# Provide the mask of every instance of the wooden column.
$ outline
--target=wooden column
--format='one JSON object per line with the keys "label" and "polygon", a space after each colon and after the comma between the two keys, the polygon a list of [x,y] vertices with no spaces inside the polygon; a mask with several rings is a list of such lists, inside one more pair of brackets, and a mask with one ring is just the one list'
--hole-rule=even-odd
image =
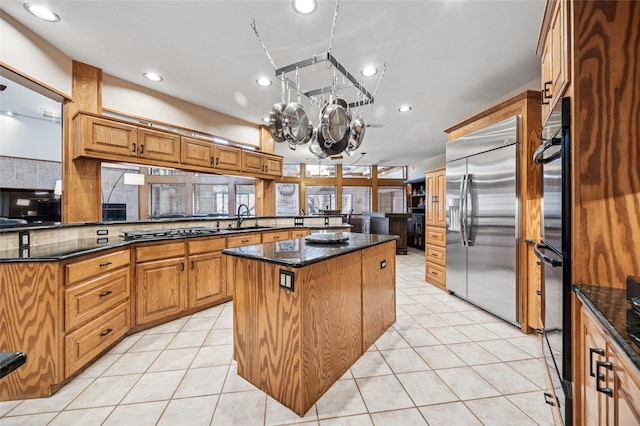
{"label": "wooden column", "polygon": [[80,158],[74,160],[75,145],[74,141],[72,117],[79,110],[96,113],[102,113],[102,70],[79,62],[73,61],[72,90],[72,102],[64,104],[63,161],[63,178],[62,219],[64,223],[101,221],[101,162],[96,160]]}

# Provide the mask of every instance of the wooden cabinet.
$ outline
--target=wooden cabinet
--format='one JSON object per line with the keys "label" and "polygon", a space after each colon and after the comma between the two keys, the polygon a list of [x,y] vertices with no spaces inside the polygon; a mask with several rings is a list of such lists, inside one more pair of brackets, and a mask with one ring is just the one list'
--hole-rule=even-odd
{"label": "wooden cabinet", "polygon": [[267,176],[282,177],[282,168],[283,162],[282,157],[251,151],[242,151],[242,171],[247,173],[258,174]]}
{"label": "wooden cabinet", "polygon": [[138,128],[138,137],[137,156],[144,159],[155,160],[167,163],[179,163],[180,159],[180,136],[172,133],[144,128]]}
{"label": "wooden cabinet", "polygon": [[282,241],[287,240],[290,238],[290,234],[288,230],[284,230],[286,231],[274,231],[266,232],[262,233],[262,237],[261,241],[262,243]]}
{"label": "wooden cabinet", "polygon": [[537,52],[541,57],[541,87],[542,120],[546,122],[551,112],[568,87],[570,75],[569,70],[569,56],[567,25],[568,5],[567,0],[553,0],[547,2],[542,29],[538,44]]}
{"label": "wooden cabinet", "polygon": [[74,119],[74,133],[76,140],[76,153],[75,157],[81,156],[98,157],[105,154],[107,159],[113,159],[113,156],[127,157],[136,156],[137,150],[138,134],[138,130],[137,126],[117,121],[85,114],[78,114]]}
{"label": "wooden cabinet", "polygon": [[425,178],[427,192],[425,218],[425,237],[426,241],[425,258],[426,262],[425,269],[425,280],[435,285],[444,290],[446,287],[446,213],[445,209],[446,203],[446,169],[439,169],[426,173]]}
{"label": "wooden cabinet", "polygon": [[135,248],[136,256],[136,325],[140,325],[163,319],[174,314],[177,314],[187,309],[187,279],[185,242],[163,243],[143,246]]}
{"label": "wooden cabinet", "polygon": [[64,375],[68,377],[94,359],[103,351],[127,333],[131,325],[130,306],[131,280],[130,253],[129,248],[91,257],[67,264],[65,268],[64,308],[65,353],[64,360]]}
{"label": "wooden cabinet", "polygon": [[444,228],[446,225],[445,205],[446,197],[445,189],[446,183],[446,173],[444,168],[427,174],[425,179],[427,191],[425,203],[425,220],[426,226],[434,226]]}
{"label": "wooden cabinet", "polygon": [[425,214],[412,214],[412,216],[407,219],[407,245],[415,248],[423,250],[425,247]]}
{"label": "wooden cabinet", "polygon": [[201,167],[208,169],[233,171],[237,171],[241,170],[241,156],[242,150],[236,147],[219,145],[207,140],[187,137],[181,137],[181,163]]}
{"label": "wooden cabinet", "polygon": [[239,247],[248,245],[261,244],[262,242],[262,238],[260,233],[248,233],[244,234],[235,236],[227,237],[227,247],[230,248]]}
{"label": "wooden cabinet", "polygon": [[291,229],[290,232],[290,238],[293,239],[303,238],[307,236],[310,232],[308,228],[303,228],[301,229]]}
{"label": "wooden cabinet", "polygon": [[366,255],[362,255],[362,331],[363,351],[367,350],[396,320],[395,289],[393,285],[395,281],[395,258],[396,252],[393,244],[383,244],[366,250]]}
{"label": "wooden cabinet", "polygon": [[226,296],[226,277],[222,259],[222,251],[226,246],[226,238],[211,238],[207,239],[200,239],[188,242],[188,261],[189,265],[188,282],[188,308],[199,307],[212,304],[223,300]]}
{"label": "wooden cabinet", "polygon": [[631,361],[607,335],[588,309],[583,306],[579,308],[579,324],[573,326],[578,333],[573,339],[577,344],[577,351],[574,357],[578,364],[578,377],[574,384],[575,399],[574,424],[587,425],[635,425],[640,424],[640,378],[637,371],[633,369]]}

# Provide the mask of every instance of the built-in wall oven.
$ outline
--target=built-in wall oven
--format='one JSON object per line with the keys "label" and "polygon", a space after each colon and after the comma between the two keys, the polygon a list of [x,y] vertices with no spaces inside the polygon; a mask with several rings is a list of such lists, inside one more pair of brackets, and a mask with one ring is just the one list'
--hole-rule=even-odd
{"label": "built-in wall oven", "polygon": [[572,425],[571,382],[571,198],[570,165],[570,98],[566,97],[560,101],[543,129],[541,145],[534,154],[534,162],[542,167],[541,241],[535,245],[534,250],[542,265],[542,349],[551,386],[546,397],[548,403],[554,406],[556,413],[564,424]]}

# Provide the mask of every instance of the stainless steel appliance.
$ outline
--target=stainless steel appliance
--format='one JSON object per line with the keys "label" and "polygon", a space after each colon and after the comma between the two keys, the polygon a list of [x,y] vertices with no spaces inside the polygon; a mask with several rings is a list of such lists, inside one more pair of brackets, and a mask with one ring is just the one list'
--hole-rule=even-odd
{"label": "stainless steel appliance", "polygon": [[125,231],[123,234],[125,240],[148,240],[174,237],[179,238],[187,236],[191,236],[202,235],[202,236],[215,234],[220,232],[220,230],[215,228],[199,227],[191,227],[189,228],[159,229],[157,230],[131,231]]}
{"label": "stainless steel appliance", "polygon": [[521,117],[516,116],[448,143],[446,149],[446,193],[447,209],[446,260],[446,287],[452,293],[514,324],[520,324],[520,282],[518,270],[520,233],[518,224],[520,215],[518,167],[520,155],[519,143],[521,130]]}
{"label": "stainless steel appliance", "polygon": [[557,410],[566,425],[572,424],[571,405],[571,193],[570,170],[570,98],[563,98],[551,115],[543,130],[541,144],[534,154],[534,161],[543,167],[541,222],[541,241],[536,244],[534,251],[542,264],[542,347],[555,398],[546,401],[553,405],[557,402]]}

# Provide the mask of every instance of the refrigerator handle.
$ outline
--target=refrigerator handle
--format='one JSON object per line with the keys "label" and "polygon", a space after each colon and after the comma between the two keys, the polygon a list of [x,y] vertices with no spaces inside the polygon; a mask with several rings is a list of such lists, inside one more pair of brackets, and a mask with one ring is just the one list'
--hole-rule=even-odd
{"label": "refrigerator handle", "polygon": [[561,138],[553,138],[549,141],[542,139],[540,140],[547,142],[536,149],[533,155],[533,160],[535,164],[546,164],[552,161],[561,157],[561,151],[559,150],[555,153],[548,157],[544,158],[544,152],[552,147],[561,145]]}
{"label": "refrigerator handle", "polygon": [[540,260],[549,265],[553,267],[556,267],[564,265],[562,259],[554,259],[544,254],[541,250],[551,249],[547,244],[539,243],[534,246],[534,253]]}
{"label": "refrigerator handle", "polygon": [[461,182],[460,197],[460,213],[461,237],[462,245],[468,247],[467,228],[467,217],[466,213],[467,209],[466,202],[467,204],[467,194],[468,176],[466,173],[462,178]]}

